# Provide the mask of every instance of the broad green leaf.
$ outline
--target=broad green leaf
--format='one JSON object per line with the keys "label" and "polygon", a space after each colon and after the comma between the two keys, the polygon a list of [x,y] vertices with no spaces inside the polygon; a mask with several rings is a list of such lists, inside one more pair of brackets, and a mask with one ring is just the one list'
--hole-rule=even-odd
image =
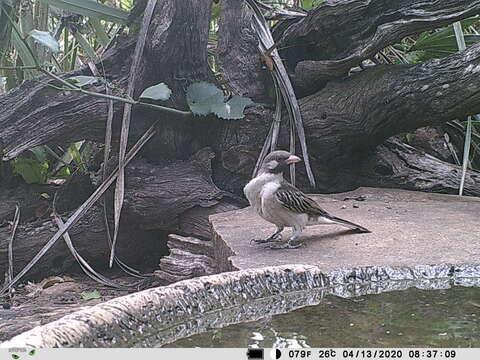
{"label": "broad green leaf", "polygon": [[13,162],[13,167],[14,173],[19,174],[24,179],[26,183],[31,184],[44,184],[47,179],[48,170],[49,166],[47,162],[40,162],[32,159],[20,158],[16,158]]}
{"label": "broad green leaf", "polygon": [[81,296],[83,300],[88,300],[99,299],[103,296],[96,290],[95,290],[91,292],[83,292],[82,291]]}
{"label": "broad green leaf", "polygon": [[252,105],[253,101],[249,98],[236,95],[230,99],[227,103],[213,106],[213,112],[219,117],[223,119],[230,120],[240,119],[244,118],[244,111],[246,107]]}
{"label": "broad green leaf", "polygon": [[76,76],[68,78],[65,80],[79,87],[83,87],[88,85],[92,85],[97,83],[101,81],[101,79],[96,77],[79,75],[80,76]]}
{"label": "broad green leaf", "polygon": [[42,146],[39,146],[35,147],[28,150],[33,153],[35,156],[36,160],[40,162],[44,162],[47,161],[47,156],[45,148]]}
{"label": "broad green leaf", "polygon": [[160,84],[155,85],[148,88],[144,90],[140,96],[140,98],[150,99],[155,100],[160,100],[164,101],[169,99],[171,95],[172,92],[168,86],[164,83],[160,83]]}
{"label": "broad green leaf", "polygon": [[187,102],[193,114],[198,115],[207,115],[213,111],[212,108],[215,105],[222,105],[224,102],[224,95],[222,91],[212,84],[205,82],[198,82],[200,83],[195,83],[189,86],[187,90]]}
{"label": "broad green leaf", "polygon": [[94,17],[113,22],[125,24],[129,16],[129,12],[114,8],[92,0],[39,0],[61,9],[70,11],[77,14],[89,17]]}
{"label": "broad green leaf", "polygon": [[47,47],[51,50],[56,53],[56,52],[60,51],[60,47],[58,43],[55,39],[49,32],[37,30],[38,29],[34,29],[27,34],[37,42]]}

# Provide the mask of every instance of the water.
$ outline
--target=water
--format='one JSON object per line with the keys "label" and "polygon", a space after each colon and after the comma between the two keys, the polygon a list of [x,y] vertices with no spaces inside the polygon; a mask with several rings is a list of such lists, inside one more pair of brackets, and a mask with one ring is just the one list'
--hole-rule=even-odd
{"label": "water", "polygon": [[414,288],[402,291],[398,291],[347,299],[331,296],[327,297],[318,305],[301,308],[286,314],[277,315],[258,321],[233,325],[220,329],[216,329],[176,341],[166,347],[358,347],[407,347],[412,346],[451,347],[480,347],[480,288],[471,288],[455,287],[447,290],[421,290]]}

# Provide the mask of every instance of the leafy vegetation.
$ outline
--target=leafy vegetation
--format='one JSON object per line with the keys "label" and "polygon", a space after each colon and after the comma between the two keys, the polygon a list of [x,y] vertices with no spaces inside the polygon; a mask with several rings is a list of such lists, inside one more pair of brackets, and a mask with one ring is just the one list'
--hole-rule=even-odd
{"label": "leafy vegetation", "polygon": [[[2,63],[17,66],[1,66],[0,68],[7,77],[7,90],[11,87],[17,86],[20,80],[30,78],[42,72],[66,85],[60,89],[79,91],[95,96],[101,96],[131,104],[137,104],[168,111],[169,108],[154,105],[149,102],[166,101],[171,97],[171,90],[163,83],[145,89],[137,101],[83,90],[97,84],[108,83],[103,77],[79,75],[70,77],[64,81],[54,76],[55,72],[71,70],[84,64],[84,60],[98,60],[101,53],[110,40],[109,35],[114,27],[125,23],[129,12],[89,0],[85,1],[68,0],[38,0],[39,2],[54,6],[56,10],[51,15],[52,24],[56,26],[53,34],[47,31],[32,29],[26,34],[22,34],[21,22],[18,15],[15,23],[5,0],[1,0],[1,15],[9,19],[3,29],[3,33],[11,30],[12,40],[9,53],[2,53]],[[87,170],[82,154],[75,144],[71,144],[63,155],[58,155],[51,150],[40,147],[33,151],[35,157],[20,157],[12,161],[13,172],[18,174],[29,184],[44,184],[51,178],[59,176],[68,178],[73,172],[69,166],[55,166],[44,157],[38,156],[40,150],[44,153],[48,152],[56,158],[67,157],[83,172]],[[253,103],[250,99],[236,96],[225,102],[223,91],[212,84],[200,83],[191,85],[187,93],[192,113],[196,115],[214,114],[221,118],[229,120],[244,118],[243,109]],[[42,47],[50,52],[43,62],[40,55]],[[131,7],[131,2],[123,1],[118,5],[127,8]],[[60,15],[65,11],[71,11],[80,16]],[[209,98],[212,92],[216,94],[215,101]],[[32,17],[36,8],[32,8]],[[8,81],[11,76],[15,81]],[[34,43],[28,41],[34,39]]]}

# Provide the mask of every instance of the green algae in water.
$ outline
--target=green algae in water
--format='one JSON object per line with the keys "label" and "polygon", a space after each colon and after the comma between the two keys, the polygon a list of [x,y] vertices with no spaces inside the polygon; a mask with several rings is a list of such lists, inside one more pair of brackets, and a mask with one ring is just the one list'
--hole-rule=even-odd
{"label": "green algae in water", "polygon": [[421,290],[414,288],[406,290],[346,299],[330,296],[324,299],[320,304],[299,309],[286,314],[277,315],[260,321],[238,324],[192,336],[167,345],[167,347],[260,347],[264,348],[277,347],[412,347],[416,346],[439,347],[480,347],[480,288],[469,288],[455,287],[447,290]]}

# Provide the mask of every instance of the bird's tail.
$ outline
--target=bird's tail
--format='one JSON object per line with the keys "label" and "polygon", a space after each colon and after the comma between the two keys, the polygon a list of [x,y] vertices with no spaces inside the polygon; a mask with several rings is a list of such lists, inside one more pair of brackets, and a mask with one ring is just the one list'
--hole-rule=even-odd
{"label": "bird's tail", "polygon": [[350,228],[358,230],[359,232],[366,233],[370,233],[371,231],[364,227],[354,223],[337,217],[331,216],[329,219],[341,225],[343,225]]}

